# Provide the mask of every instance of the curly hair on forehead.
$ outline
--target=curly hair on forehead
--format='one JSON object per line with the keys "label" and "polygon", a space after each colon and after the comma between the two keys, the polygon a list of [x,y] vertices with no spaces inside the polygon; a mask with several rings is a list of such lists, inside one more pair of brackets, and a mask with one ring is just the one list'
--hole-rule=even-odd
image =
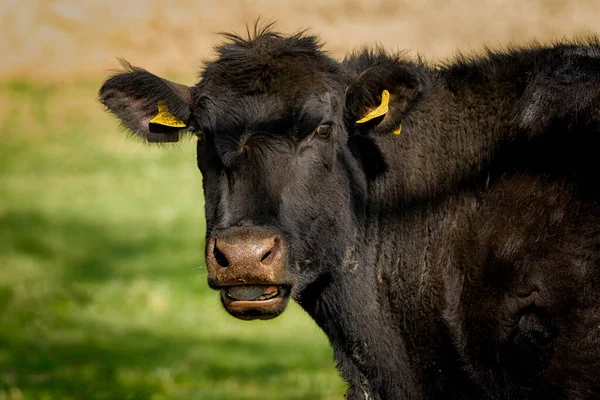
{"label": "curly hair on forehead", "polygon": [[319,38],[304,31],[289,35],[285,35],[275,31],[273,23],[262,25],[257,21],[252,31],[248,28],[246,37],[233,33],[221,33],[225,41],[216,47],[216,57],[210,61],[206,61],[200,75],[201,80],[209,79],[219,85],[235,88],[236,92],[248,95],[289,91],[291,82],[296,82],[297,87],[305,86],[324,77],[323,74],[338,75],[341,70],[339,63],[322,50],[322,44]]}
{"label": "curly hair on forehead", "polygon": [[232,47],[249,49],[251,48],[259,51],[262,49],[277,50],[275,49],[285,50],[291,52],[320,52],[324,43],[315,35],[310,35],[307,30],[302,30],[290,35],[285,35],[275,29],[276,22],[264,23],[258,19],[254,24],[253,30],[246,24],[246,37],[233,32],[222,32],[218,33],[227,41],[223,44],[216,46],[217,52],[221,55],[222,50]]}

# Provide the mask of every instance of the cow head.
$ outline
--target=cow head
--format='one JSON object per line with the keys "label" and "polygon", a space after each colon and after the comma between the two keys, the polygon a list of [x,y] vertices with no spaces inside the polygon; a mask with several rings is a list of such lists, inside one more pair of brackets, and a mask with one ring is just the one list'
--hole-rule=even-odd
{"label": "cow head", "polygon": [[122,121],[126,128],[154,142],[177,141],[181,132],[197,134],[197,163],[203,176],[206,222],[206,246],[205,251],[209,286],[220,291],[222,303],[230,314],[243,319],[272,318],[284,311],[289,298],[293,297],[307,308],[330,283],[333,276],[350,261],[349,256],[357,244],[365,213],[367,178],[363,166],[367,162],[360,147],[350,139],[348,131],[375,129],[387,118],[384,114],[365,125],[358,126],[355,121],[380,101],[381,88],[386,87],[397,104],[390,108],[396,120],[407,108],[406,102],[418,91],[417,83],[410,81],[411,87],[402,92],[396,79],[407,79],[397,71],[385,73],[386,65],[363,65],[378,58],[370,52],[357,63],[338,63],[323,53],[316,37],[301,34],[285,37],[264,29],[248,39],[227,34],[227,42],[217,48],[217,60],[205,63],[199,84],[192,87],[178,85],[139,69],[132,68],[107,80],[100,92],[101,101]]}

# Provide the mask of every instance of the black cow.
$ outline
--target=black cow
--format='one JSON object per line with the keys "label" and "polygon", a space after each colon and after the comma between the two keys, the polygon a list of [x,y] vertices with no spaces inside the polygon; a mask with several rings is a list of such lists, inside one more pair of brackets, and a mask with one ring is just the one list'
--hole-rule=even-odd
{"label": "black cow", "polygon": [[339,63],[323,52],[317,38],[306,34],[283,36],[266,27],[247,38],[228,34],[214,61],[205,63],[199,83],[193,87],[181,86],[134,67],[108,79],[100,91],[101,101],[132,131],[152,142],[176,141],[185,131],[197,134],[197,162],[203,176],[207,223],[206,258],[209,286],[220,291],[222,303],[230,314],[242,319],[271,318],[283,312],[290,297],[297,301],[329,336],[340,371],[349,384],[348,399],[600,399],[600,189],[598,173],[600,142],[600,42],[593,40],[488,52],[484,56],[458,58],[445,64],[431,65],[378,49],[357,51]]}

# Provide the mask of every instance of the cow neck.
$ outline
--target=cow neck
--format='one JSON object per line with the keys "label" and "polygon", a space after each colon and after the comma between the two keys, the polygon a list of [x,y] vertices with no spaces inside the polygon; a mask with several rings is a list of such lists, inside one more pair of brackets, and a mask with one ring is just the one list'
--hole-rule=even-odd
{"label": "cow neck", "polygon": [[333,347],[336,360],[344,374],[344,378],[360,393],[371,398],[396,398],[401,392],[406,399],[416,398],[416,380],[410,369],[403,338],[395,332],[391,323],[390,311],[381,301],[380,290],[377,286],[377,271],[365,258],[358,248],[353,256],[357,266],[354,270],[340,269],[333,272],[329,285],[320,295],[315,307],[308,311],[327,335]]}
{"label": "cow neck", "polygon": [[[390,257],[388,244],[394,241],[394,236],[384,237],[389,231],[385,222],[385,214],[374,212],[375,203],[367,207],[367,217],[362,219],[338,268],[333,270],[329,285],[319,295],[319,299],[307,310],[328,336],[334,350],[337,363],[345,365],[340,369],[349,375],[344,377],[354,386],[359,387],[362,393],[373,393],[377,395],[373,398],[396,398],[401,392],[406,399],[417,398],[417,383],[406,352],[404,339],[395,329],[387,294],[390,289],[385,287],[383,266]],[[372,388],[379,389],[374,392]]]}
{"label": "cow neck", "polygon": [[[367,181],[366,215],[362,233],[363,242],[359,252],[365,266],[363,273],[366,281],[371,282],[368,293],[377,293],[377,298],[369,299],[378,309],[377,329],[394,337],[386,342],[390,352],[401,354],[394,362],[397,369],[419,368],[421,355],[415,349],[428,348],[427,343],[443,333],[435,322],[440,319],[439,300],[434,295],[441,292],[436,279],[436,266],[443,265],[435,260],[435,249],[439,249],[439,239],[450,222],[449,218],[465,198],[484,182],[483,173],[499,136],[506,133],[506,128],[490,125],[491,121],[509,121],[510,103],[494,105],[493,111],[499,114],[493,118],[481,118],[470,105],[477,102],[476,92],[459,97],[438,85],[434,89],[434,94],[415,107],[404,121],[401,135],[377,135],[373,140],[384,166]],[[402,332],[416,330],[424,334],[402,336]],[[407,371],[406,375],[425,376],[421,371]],[[461,127],[456,119],[466,121]]]}

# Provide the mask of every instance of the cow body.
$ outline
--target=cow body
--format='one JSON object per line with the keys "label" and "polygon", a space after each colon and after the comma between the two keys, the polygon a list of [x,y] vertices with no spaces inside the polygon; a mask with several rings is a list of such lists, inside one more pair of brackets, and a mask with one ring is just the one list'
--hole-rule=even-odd
{"label": "cow body", "polygon": [[[379,50],[358,52],[337,63],[322,52],[315,37],[300,35],[285,37],[264,29],[248,40],[232,35],[219,50],[218,59],[205,65],[200,83],[188,89],[135,68],[109,79],[101,90],[101,100],[133,131],[153,141],[177,140],[180,128],[165,126],[159,132],[149,124],[159,101],[192,132],[198,133],[198,164],[203,176],[207,224],[206,254],[210,286],[221,291],[222,303],[231,314],[244,319],[275,317],[284,311],[288,297],[296,300],[328,335],[340,371],[349,384],[348,399],[438,398],[443,399],[574,399],[600,397],[600,197],[596,151],[600,142],[598,114],[600,103],[600,47],[593,42],[497,52],[436,67]],[[384,90],[390,92],[390,104],[383,107]]]}
{"label": "cow body", "polygon": [[[590,100],[588,91],[561,99],[550,85],[532,89],[531,76],[538,74],[565,91],[576,77],[597,92],[598,75],[577,76],[568,54],[581,53],[581,49],[555,49],[496,54],[497,61],[477,60],[432,72],[432,88],[403,119],[402,139],[388,133],[392,125],[388,124],[379,135],[369,136],[376,154],[365,152],[366,161],[382,159],[386,169],[368,182],[366,226],[359,236],[364,239],[354,265],[362,266],[354,284],[340,284],[357,290],[331,296],[346,301],[362,287],[358,302],[347,308],[348,314],[363,309],[368,298],[379,316],[353,315],[347,326],[356,327],[356,337],[339,341],[349,344],[364,343],[345,351],[346,363],[363,365],[366,381],[375,380],[375,387],[393,388],[379,393],[381,398],[412,397],[393,384],[398,376],[414,374],[417,398],[595,398],[600,396],[600,330],[599,191],[595,151],[599,143],[596,110],[572,104]],[[581,109],[581,115],[559,116],[564,108]],[[408,361],[390,357],[392,347],[395,354],[407,353]],[[394,370],[393,365],[412,365],[411,371]],[[374,365],[390,367],[386,373],[370,369]],[[553,81],[561,68],[565,78],[560,82]],[[339,321],[333,314],[325,318]],[[596,96],[591,105],[599,106]]]}

